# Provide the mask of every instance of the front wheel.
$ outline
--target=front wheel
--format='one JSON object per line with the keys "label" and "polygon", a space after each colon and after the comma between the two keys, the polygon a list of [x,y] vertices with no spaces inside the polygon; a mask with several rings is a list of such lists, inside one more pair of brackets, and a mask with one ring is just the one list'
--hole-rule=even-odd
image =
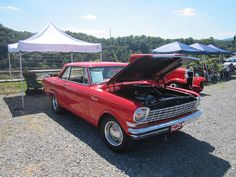
{"label": "front wheel", "polygon": [[119,123],[115,118],[111,117],[108,117],[104,119],[103,120],[100,127],[100,131],[102,138],[107,146],[112,150],[116,152],[122,152],[127,150],[131,147],[132,141],[125,133]]}

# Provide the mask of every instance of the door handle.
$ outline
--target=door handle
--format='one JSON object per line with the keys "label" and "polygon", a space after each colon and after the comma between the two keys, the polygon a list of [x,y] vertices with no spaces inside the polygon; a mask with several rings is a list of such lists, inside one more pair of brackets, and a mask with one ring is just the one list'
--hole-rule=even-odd
{"label": "door handle", "polygon": [[94,101],[98,101],[98,99],[96,97],[92,96],[91,95],[91,99]]}

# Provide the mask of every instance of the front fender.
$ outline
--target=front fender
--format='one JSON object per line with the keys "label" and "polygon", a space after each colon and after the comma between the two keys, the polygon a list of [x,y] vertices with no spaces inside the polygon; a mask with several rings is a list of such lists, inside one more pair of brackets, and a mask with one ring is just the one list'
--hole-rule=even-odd
{"label": "front fender", "polygon": [[207,82],[207,81],[204,77],[198,76],[199,77],[194,77],[194,83],[193,81],[194,85],[200,85],[201,82]]}
{"label": "front fender", "polygon": [[[128,117],[126,117],[127,115],[126,116],[122,115],[121,115],[115,111],[113,110],[105,109],[107,110],[104,110],[102,114],[100,116],[96,123],[96,126],[98,126],[100,122],[100,120],[104,117],[102,116],[107,114],[110,115],[116,119],[119,123],[123,129],[127,134],[129,134],[128,129],[128,127],[126,123],[128,121]],[[130,116],[132,117],[131,114]]]}
{"label": "front fender", "polygon": [[198,76],[199,77],[194,77],[193,86],[193,90],[196,92],[201,92],[203,89],[205,81],[206,83],[207,81],[204,77]]}
{"label": "front fender", "polygon": [[136,109],[137,109],[138,105],[137,105],[133,102],[129,100],[111,93],[104,91],[93,90],[90,94],[97,98],[96,100],[90,100],[89,105],[89,107],[91,119],[93,119],[96,126],[98,126],[100,122],[100,120],[103,116],[104,115],[108,114],[114,117],[119,122],[126,133],[128,133],[127,128],[126,121],[132,122],[133,120],[133,114]]}
{"label": "front fender", "polygon": [[173,83],[177,83],[182,84],[182,85],[187,84],[187,80],[185,79],[176,78],[172,78],[172,79],[166,81],[165,83],[169,85],[169,84]]}

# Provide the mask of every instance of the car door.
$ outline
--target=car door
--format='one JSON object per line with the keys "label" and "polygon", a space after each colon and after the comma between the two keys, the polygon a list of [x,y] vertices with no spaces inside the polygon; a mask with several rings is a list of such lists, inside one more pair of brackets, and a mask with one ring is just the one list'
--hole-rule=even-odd
{"label": "car door", "polygon": [[70,70],[70,74],[68,80],[68,81],[64,86],[64,96],[67,101],[69,109],[74,113],[81,116],[86,118],[89,117],[89,111],[88,107],[89,103],[89,90],[88,75],[86,67],[74,66],[72,66]]}
{"label": "car door", "polygon": [[56,88],[55,90],[58,101],[61,106],[67,108],[68,106],[68,101],[69,100],[65,99],[64,91],[65,93],[65,85],[67,85],[70,73],[71,67],[69,66],[65,68],[62,74],[58,79],[56,83],[55,81],[55,88]]}

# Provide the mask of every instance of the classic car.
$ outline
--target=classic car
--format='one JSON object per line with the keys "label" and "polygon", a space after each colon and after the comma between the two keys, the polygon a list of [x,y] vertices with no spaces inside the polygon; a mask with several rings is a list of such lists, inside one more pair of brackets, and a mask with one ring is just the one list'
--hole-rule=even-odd
{"label": "classic car", "polygon": [[207,81],[205,78],[200,76],[196,74],[194,74],[194,71],[190,69],[187,69],[183,67],[180,67],[171,72],[165,76],[165,83],[173,87],[183,88],[192,90],[199,93],[200,92],[203,90],[204,86]]}
{"label": "classic car", "polygon": [[[165,75],[163,84],[165,84],[174,87],[187,89],[192,90],[199,93],[203,90],[204,86],[207,81],[205,78],[200,76],[196,74],[194,74],[193,70],[182,67],[180,67],[176,69]],[[142,54],[134,54],[130,56],[130,63],[141,56],[142,58]]]}
{"label": "classic car", "polygon": [[124,63],[110,62],[77,62],[65,64],[58,77],[48,77],[43,80],[43,84],[46,94],[50,96],[52,109],[56,113],[61,113],[62,109],[65,109],[84,119],[100,129],[101,136],[107,146],[112,150],[118,152],[126,150],[132,144],[133,140],[137,140],[155,135],[177,131],[183,127],[183,125],[195,120],[200,117],[201,113],[197,108],[200,103],[200,97],[198,93],[180,88],[175,88],[163,85],[158,83],[165,75],[180,66],[186,60],[192,58],[170,55],[145,55],[128,64]]}

